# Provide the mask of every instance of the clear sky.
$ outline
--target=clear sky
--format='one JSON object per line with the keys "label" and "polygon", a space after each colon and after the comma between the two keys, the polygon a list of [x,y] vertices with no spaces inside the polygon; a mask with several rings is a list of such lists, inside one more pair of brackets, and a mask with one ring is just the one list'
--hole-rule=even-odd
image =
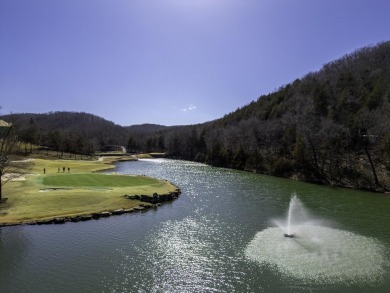
{"label": "clear sky", "polygon": [[41,113],[52,111],[81,111],[95,114],[124,126],[145,123],[153,123],[167,125],[184,125],[200,123],[216,119],[312,71],[317,71],[326,63],[362,47],[390,39],[390,0],[0,0],[0,114],[32,112]]}

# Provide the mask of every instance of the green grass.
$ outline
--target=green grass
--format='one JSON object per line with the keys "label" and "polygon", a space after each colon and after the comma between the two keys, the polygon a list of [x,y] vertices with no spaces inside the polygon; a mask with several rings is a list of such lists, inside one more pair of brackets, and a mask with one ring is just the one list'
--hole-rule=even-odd
{"label": "green grass", "polygon": [[158,184],[158,180],[149,177],[141,176],[112,175],[100,174],[61,174],[42,177],[42,184],[47,186],[58,187],[75,187],[73,188],[82,187],[127,187]]}
{"label": "green grass", "polygon": [[[48,160],[41,158],[32,160],[32,167],[25,176],[27,180],[10,182],[3,186],[3,197],[9,199],[0,205],[0,224],[14,224],[26,221],[48,219],[59,217],[69,217],[119,209],[131,208],[139,205],[140,201],[125,199],[124,194],[131,195],[137,194],[153,195],[153,193],[164,194],[175,191],[176,187],[167,181],[142,176],[111,175],[96,173],[91,173],[100,170],[113,168],[112,162],[117,159],[113,158],[98,160]],[[66,167],[66,174],[62,172],[62,166]],[[71,173],[67,173],[67,167],[71,168]],[[47,174],[42,174],[45,167]],[[61,173],[57,173],[60,165]]]}

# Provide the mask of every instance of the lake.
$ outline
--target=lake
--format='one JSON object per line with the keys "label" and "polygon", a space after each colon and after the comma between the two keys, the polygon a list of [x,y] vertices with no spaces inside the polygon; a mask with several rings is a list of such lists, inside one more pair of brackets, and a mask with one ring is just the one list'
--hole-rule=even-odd
{"label": "lake", "polygon": [[[165,159],[145,159],[134,162],[119,162],[115,172],[123,174],[140,174],[168,180],[181,188],[182,193],[179,199],[155,209],[97,220],[59,225],[19,226],[0,228],[0,292],[390,292],[390,249],[390,196],[316,185],[240,171],[212,167],[198,163]],[[285,223],[291,198],[295,193],[304,210],[306,222],[296,230],[294,238],[283,237],[283,230],[276,225]]]}

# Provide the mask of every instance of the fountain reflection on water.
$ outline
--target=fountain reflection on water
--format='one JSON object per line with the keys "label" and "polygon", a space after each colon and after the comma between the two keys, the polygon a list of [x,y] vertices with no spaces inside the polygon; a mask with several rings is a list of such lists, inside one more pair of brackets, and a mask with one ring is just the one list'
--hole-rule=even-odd
{"label": "fountain reflection on water", "polygon": [[386,265],[385,261],[386,247],[378,240],[346,231],[323,226],[323,221],[313,219],[295,193],[291,198],[286,220],[272,220],[276,227],[270,227],[257,233],[254,238],[248,245],[245,252],[247,258],[262,265],[269,265],[275,270],[285,276],[300,279],[310,283],[334,284],[338,283],[349,284],[358,284],[377,283],[383,281],[386,271]]}

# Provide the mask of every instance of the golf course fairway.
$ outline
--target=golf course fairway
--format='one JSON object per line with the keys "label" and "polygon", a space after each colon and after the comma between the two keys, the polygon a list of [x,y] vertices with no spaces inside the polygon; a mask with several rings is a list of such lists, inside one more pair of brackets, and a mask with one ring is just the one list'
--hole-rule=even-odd
{"label": "golf course fairway", "polygon": [[168,194],[177,191],[177,187],[167,181],[138,175],[125,175],[92,173],[101,170],[115,168],[112,164],[115,158],[96,160],[64,160],[42,159],[32,159],[29,173],[18,179],[7,183],[3,187],[3,195],[6,200],[0,204],[0,225],[10,225],[27,223],[58,218],[72,218],[80,216],[113,211],[122,209],[127,210],[135,207],[151,205],[147,203],[142,203],[138,200],[127,199],[125,195],[139,195]]}

